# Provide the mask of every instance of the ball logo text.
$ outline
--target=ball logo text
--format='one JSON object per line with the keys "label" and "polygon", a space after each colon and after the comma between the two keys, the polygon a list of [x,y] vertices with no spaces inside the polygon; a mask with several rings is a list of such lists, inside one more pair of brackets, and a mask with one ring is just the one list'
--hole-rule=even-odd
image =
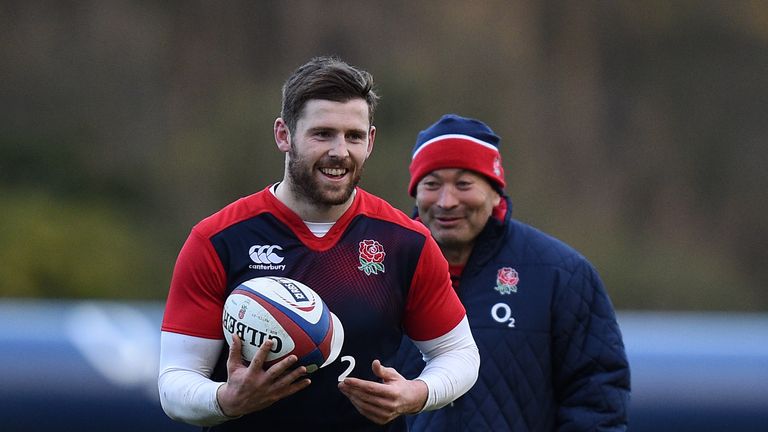
{"label": "ball logo text", "polygon": [[277,335],[270,335],[246,325],[239,321],[225,310],[223,320],[223,327],[233,334],[237,335],[242,341],[258,348],[267,340],[272,340],[274,343],[270,351],[274,353],[279,353],[282,349],[283,342]]}

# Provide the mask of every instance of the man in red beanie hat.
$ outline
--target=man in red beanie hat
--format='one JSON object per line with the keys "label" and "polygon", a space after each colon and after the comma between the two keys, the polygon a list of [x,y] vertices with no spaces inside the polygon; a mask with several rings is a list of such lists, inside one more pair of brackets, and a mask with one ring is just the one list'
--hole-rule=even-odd
{"label": "man in red beanie hat", "polygon": [[[465,308],[481,356],[480,376],[472,389],[449,406],[436,411],[422,413],[408,419],[410,431],[617,431],[626,429],[630,384],[629,368],[620,331],[611,302],[595,269],[583,256],[566,244],[511,217],[513,205],[504,190],[506,184],[499,149],[500,138],[484,122],[451,114],[445,116],[418,135],[410,166],[409,192],[415,199],[419,218],[429,228],[449,263],[453,285]],[[401,370],[406,377],[416,375],[424,363],[412,344],[405,343],[400,352]]]}

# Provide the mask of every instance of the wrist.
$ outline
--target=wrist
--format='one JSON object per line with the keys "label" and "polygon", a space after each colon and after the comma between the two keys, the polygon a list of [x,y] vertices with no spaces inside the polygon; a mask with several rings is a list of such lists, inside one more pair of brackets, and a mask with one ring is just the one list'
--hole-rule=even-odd
{"label": "wrist", "polygon": [[[233,408],[228,402],[225,394],[226,390],[225,386],[228,384],[222,383],[216,388],[216,407],[219,412],[219,414],[230,419],[239,418],[242,415],[232,414]],[[226,401],[223,404],[222,401]]]}
{"label": "wrist", "polygon": [[427,383],[420,379],[416,379],[411,381],[411,382],[415,389],[415,393],[417,396],[415,403],[411,408],[413,408],[406,414],[414,414],[423,411],[426,405],[428,398],[429,393],[429,389]]}

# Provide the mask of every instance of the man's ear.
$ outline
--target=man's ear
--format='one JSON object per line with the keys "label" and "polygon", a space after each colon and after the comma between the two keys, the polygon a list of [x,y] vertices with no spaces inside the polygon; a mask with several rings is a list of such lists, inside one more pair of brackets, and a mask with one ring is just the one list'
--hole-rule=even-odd
{"label": "man's ear", "polygon": [[502,198],[500,194],[499,193],[494,191],[495,192],[495,196],[493,200],[494,207],[498,206],[501,202]]}
{"label": "man's ear", "polygon": [[502,200],[502,196],[500,192],[495,188],[492,188],[492,192],[493,194],[492,203],[494,208],[498,206],[501,202]]}
{"label": "man's ear", "polygon": [[368,146],[366,154],[366,159],[369,157],[373,150],[374,143],[376,134],[376,128],[375,126],[371,126],[369,131],[368,142]]}
{"label": "man's ear", "polygon": [[287,125],[284,120],[280,116],[275,120],[274,127],[274,135],[275,141],[279,150],[284,153],[290,152],[291,144],[291,138],[290,131]]}

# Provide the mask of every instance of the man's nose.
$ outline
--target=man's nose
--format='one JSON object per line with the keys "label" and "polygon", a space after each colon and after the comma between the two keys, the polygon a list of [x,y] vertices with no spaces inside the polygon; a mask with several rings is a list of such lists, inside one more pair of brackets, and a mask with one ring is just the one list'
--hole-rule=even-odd
{"label": "man's nose", "polygon": [[346,158],[349,154],[348,148],[348,144],[343,136],[341,135],[334,138],[331,147],[329,151],[329,156],[337,158],[342,159]]}
{"label": "man's nose", "polygon": [[459,202],[456,196],[454,188],[445,185],[440,189],[438,198],[437,205],[443,208],[451,208],[457,206]]}

